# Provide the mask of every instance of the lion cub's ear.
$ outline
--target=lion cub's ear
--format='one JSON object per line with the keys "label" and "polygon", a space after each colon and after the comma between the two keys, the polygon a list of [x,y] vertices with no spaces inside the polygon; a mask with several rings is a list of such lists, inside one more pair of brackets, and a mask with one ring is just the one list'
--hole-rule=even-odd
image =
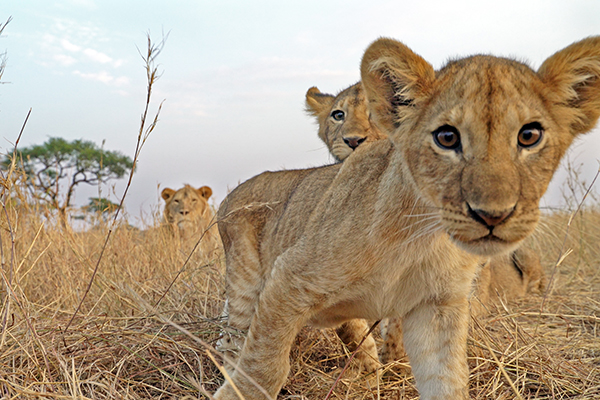
{"label": "lion cub's ear", "polygon": [[175,190],[168,188],[164,188],[161,193],[161,197],[166,201],[172,197],[176,192]]}
{"label": "lion cub's ear", "polygon": [[211,188],[207,186],[203,186],[198,189],[197,190],[200,196],[205,198],[207,200],[211,197],[212,193],[213,193]]}
{"label": "lion cub's ear", "polygon": [[563,118],[570,122],[572,134],[586,133],[594,127],[600,115],[600,35],[584,39],[571,45],[549,57],[541,66],[538,71],[538,75],[549,87],[548,96],[556,107],[563,108],[564,113]]}
{"label": "lion cub's ear", "polygon": [[321,93],[317,87],[311,87],[306,94],[306,111],[313,116],[317,117],[324,111],[328,113],[335,99],[334,95]]}
{"label": "lion cub's ear", "polygon": [[401,109],[411,105],[417,105],[421,99],[428,95],[433,88],[435,80],[435,72],[432,66],[402,43],[391,39],[381,38],[370,45],[364,54],[361,64],[361,78],[369,104],[369,108],[377,123],[389,133],[394,131],[399,125],[404,114]]}

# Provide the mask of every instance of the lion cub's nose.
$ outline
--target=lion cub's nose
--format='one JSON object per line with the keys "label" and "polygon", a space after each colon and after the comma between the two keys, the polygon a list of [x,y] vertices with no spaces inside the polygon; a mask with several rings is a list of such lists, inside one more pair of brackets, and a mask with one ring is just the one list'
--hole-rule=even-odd
{"label": "lion cub's nose", "polygon": [[489,212],[485,210],[477,209],[472,209],[469,205],[469,211],[472,217],[479,222],[491,228],[497,226],[511,216],[513,212],[515,207],[509,209],[501,212]]}
{"label": "lion cub's nose", "polygon": [[181,210],[180,213],[181,215],[185,216],[189,214],[189,211],[187,210]]}
{"label": "lion cub's nose", "polygon": [[363,138],[357,137],[350,137],[346,138],[343,138],[343,140],[350,148],[354,149],[356,148],[362,143],[366,140],[366,137],[361,137]]}

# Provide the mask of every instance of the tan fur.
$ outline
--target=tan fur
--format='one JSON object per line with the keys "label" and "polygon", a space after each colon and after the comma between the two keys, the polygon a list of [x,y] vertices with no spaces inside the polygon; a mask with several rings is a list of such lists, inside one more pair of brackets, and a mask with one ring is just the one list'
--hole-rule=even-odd
{"label": "tan fur", "polygon": [[[384,134],[374,125],[370,119],[363,88],[360,82],[342,91],[336,96],[321,93],[317,87],[311,87],[306,94],[306,110],[315,117],[319,125],[318,135],[328,148],[337,161],[341,161],[351,154],[353,150],[361,144],[385,138]],[[340,114],[342,118],[335,118]]]}
{"label": "tan fur", "polygon": [[[289,351],[300,328],[308,323],[317,327],[336,326],[354,319],[403,318],[404,342],[422,400],[468,399],[468,374],[466,344],[468,321],[468,296],[479,265],[490,256],[512,252],[535,229],[539,216],[538,204],[560,160],[575,136],[593,128],[600,113],[600,36],[579,41],[546,60],[537,73],[519,62],[488,56],[476,56],[452,62],[438,71],[401,43],[381,38],[368,48],[362,60],[361,76],[373,119],[390,137],[359,148],[341,164],[304,170],[267,172],[252,178],[231,192],[219,209],[219,227],[226,254],[229,325],[248,333],[231,381],[247,399],[275,398],[289,372]],[[531,129],[521,136],[521,131],[535,123],[544,128],[541,142],[529,148],[517,142],[531,136]],[[450,134],[434,135],[442,127],[460,132],[460,149],[448,149],[436,144],[435,137],[454,143]],[[214,394],[217,400],[239,398],[229,380]]]}
{"label": "tan fur", "polygon": [[[545,274],[540,262],[540,258],[536,251],[525,245],[510,253],[494,256],[483,265],[474,283],[473,293],[470,299],[470,305],[471,315],[478,316],[487,315],[493,308],[495,304],[506,304],[530,294],[542,294],[546,285]],[[382,320],[382,330],[383,344],[380,358],[382,363],[387,363],[395,361],[406,361],[406,354],[404,350],[402,332],[402,319]]]}
{"label": "tan fur", "polygon": [[[342,91],[336,96],[321,93],[315,86],[306,92],[306,102],[307,110],[316,117],[319,127],[318,135],[323,140],[331,154],[341,163],[358,146],[350,146],[349,143],[367,143],[386,138],[370,120],[366,98],[360,82]],[[531,249],[521,248],[510,254],[493,257],[484,265],[476,280],[472,309],[474,315],[484,315],[494,301],[500,299],[505,302],[523,297],[528,293],[540,293],[544,282],[544,274],[538,255]],[[381,361],[385,363],[405,359],[402,340],[401,320],[383,320],[382,325],[382,334],[384,341],[381,353]],[[362,339],[367,323],[352,322],[341,325],[336,331],[345,343],[351,344],[355,337]],[[380,366],[372,356],[378,354],[371,344],[375,342],[369,337],[356,358],[363,363],[365,371],[370,372]],[[345,118],[338,122],[332,115],[341,110]],[[360,332],[349,332],[357,328]],[[348,139],[353,137],[353,142]]]}
{"label": "tan fur", "polygon": [[200,246],[200,250],[206,254],[210,253],[216,248],[218,241],[218,231],[216,225],[209,226],[214,222],[214,214],[207,200],[212,196],[212,189],[206,185],[196,189],[189,185],[185,185],[184,187],[176,191],[169,188],[162,189],[161,196],[165,202],[165,207],[163,213],[163,218],[173,234],[187,247],[194,245],[197,240],[204,234]]}
{"label": "tan fur", "polygon": [[541,294],[547,284],[540,262],[540,257],[532,248],[522,247],[511,253],[493,257],[482,270],[478,277],[472,304],[472,308],[475,315],[486,314],[489,306],[494,302],[506,303],[511,300],[521,298],[529,294]]}

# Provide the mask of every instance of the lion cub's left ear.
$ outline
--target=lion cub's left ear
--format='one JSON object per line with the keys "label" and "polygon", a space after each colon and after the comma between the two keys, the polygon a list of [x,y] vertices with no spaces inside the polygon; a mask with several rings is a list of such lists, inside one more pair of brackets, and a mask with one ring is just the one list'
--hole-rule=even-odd
{"label": "lion cub's left ear", "polygon": [[198,189],[197,190],[200,196],[205,198],[207,200],[211,197],[212,193],[213,193],[211,188],[207,186],[203,186]]}
{"label": "lion cub's left ear", "polygon": [[324,112],[328,113],[335,99],[333,95],[320,92],[320,90],[316,87],[310,87],[306,94],[306,112],[318,118],[320,114]]}
{"label": "lion cub's left ear", "polygon": [[548,85],[549,89],[548,98],[565,113],[560,116],[570,122],[571,132],[577,134],[588,132],[594,127],[600,115],[600,36],[594,36],[582,40],[571,45],[549,57],[541,66],[538,71],[538,75],[542,81]]}

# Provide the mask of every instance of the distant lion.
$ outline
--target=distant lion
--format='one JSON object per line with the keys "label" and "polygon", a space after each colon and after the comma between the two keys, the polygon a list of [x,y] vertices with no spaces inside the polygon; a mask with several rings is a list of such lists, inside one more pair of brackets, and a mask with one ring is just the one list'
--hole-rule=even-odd
{"label": "distant lion", "polygon": [[166,223],[170,228],[172,233],[183,243],[188,247],[193,244],[204,234],[200,245],[200,249],[203,253],[208,254],[214,250],[218,241],[218,232],[215,224],[213,211],[208,203],[208,199],[212,196],[212,189],[206,185],[196,189],[191,186],[186,184],[184,187],[177,190],[166,188],[162,190],[161,196],[165,202],[163,217]]}
{"label": "distant lion", "polygon": [[479,268],[488,258],[513,252],[533,233],[540,217],[539,203],[562,157],[576,137],[593,129],[600,116],[600,35],[576,42],[546,59],[537,71],[521,62],[505,58],[479,55],[451,61],[437,72],[428,62],[398,41],[382,38],[368,46],[361,63],[361,78],[373,122],[389,137],[358,148],[342,163],[308,169],[265,172],[241,184],[228,195],[218,210],[219,229],[225,252],[229,326],[246,334],[233,374],[214,395],[215,400],[259,400],[276,398],[290,371],[289,353],[302,326],[334,327],[350,321],[403,318],[404,342],[421,400],[465,400],[469,399],[467,349],[470,291]]}

